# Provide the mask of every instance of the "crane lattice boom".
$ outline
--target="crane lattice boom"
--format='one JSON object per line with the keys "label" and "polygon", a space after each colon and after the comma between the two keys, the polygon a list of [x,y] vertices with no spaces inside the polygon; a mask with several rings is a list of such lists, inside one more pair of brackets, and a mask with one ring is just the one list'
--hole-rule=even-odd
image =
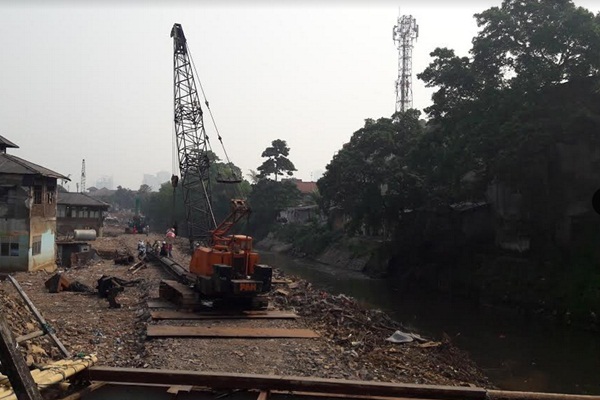
{"label": "crane lattice boom", "polygon": [[210,238],[210,231],[214,229],[216,225],[211,206],[211,194],[209,176],[208,140],[205,130],[202,110],[184,33],[180,24],[174,24],[171,33],[174,45],[174,121],[179,165],[190,245],[196,242],[207,243]]}

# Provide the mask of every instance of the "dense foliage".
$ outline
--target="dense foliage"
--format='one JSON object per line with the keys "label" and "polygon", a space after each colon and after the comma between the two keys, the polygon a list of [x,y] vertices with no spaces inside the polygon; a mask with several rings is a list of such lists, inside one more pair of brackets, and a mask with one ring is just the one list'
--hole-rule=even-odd
{"label": "dense foliage", "polygon": [[[287,157],[290,152],[285,140],[277,139],[272,141],[272,146],[266,148],[262,155],[266,160],[258,168],[259,174],[252,172],[254,182],[248,200],[252,212],[249,223],[249,231],[257,238],[262,238],[274,229],[279,213],[286,208],[297,205],[300,199],[300,192],[294,183],[288,180],[278,181],[278,176],[286,174],[291,176],[296,169],[293,164]],[[274,180],[269,179],[270,175],[274,175]]]}
{"label": "dense foliage", "polygon": [[431,53],[434,61],[418,76],[428,87],[437,88],[432,97],[433,104],[425,110],[429,118],[425,129],[418,122],[418,114],[413,110],[387,119],[369,120],[333,158],[324,176],[318,183],[326,208],[337,207],[350,217],[349,229],[383,232],[392,230],[404,211],[422,207],[432,208],[461,201],[485,200],[487,187],[494,182],[501,182],[523,197],[522,215],[527,217],[526,233],[549,240],[564,216],[569,202],[585,198],[598,182],[593,182],[593,173],[569,174],[560,153],[562,144],[588,147],[598,142],[596,133],[600,127],[600,102],[598,78],[600,67],[600,17],[566,0],[505,0],[500,7],[493,7],[474,16],[481,31],[475,36],[469,57],[458,57],[452,49],[438,48]]}
{"label": "dense foliage", "polygon": [[333,157],[324,175],[317,183],[322,198],[321,203],[326,210],[337,207],[350,217],[349,229],[354,232],[364,227],[370,233],[393,229],[393,225],[400,217],[403,211],[421,204],[425,182],[415,154],[419,151],[418,144],[424,133],[423,125],[419,120],[419,111],[410,110],[405,113],[398,114],[392,119],[367,120],[364,127],[354,133],[350,141]]}

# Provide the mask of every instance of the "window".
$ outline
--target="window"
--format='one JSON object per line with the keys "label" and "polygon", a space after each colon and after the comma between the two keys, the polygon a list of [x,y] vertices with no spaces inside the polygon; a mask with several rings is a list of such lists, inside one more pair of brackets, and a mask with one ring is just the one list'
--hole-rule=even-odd
{"label": "window", "polygon": [[65,205],[59,205],[57,208],[57,217],[66,217],[67,211],[67,209]]}
{"label": "window", "polygon": [[19,246],[18,237],[4,236],[0,238],[0,257],[5,256],[19,256]]}
{"label": "window", "polygon": [[37,255],[41,253],[41,244],[42,244],[41,240],[41,236],[33,236],[32,245],[32,255]]}
{"label": "window", "polygon": [[46,195],[46,199],[48,204],[53,204],[54,202],[54,192],[52,191],[47,191]]}
{"label": "window", "polygon": [[41,185],[38,185],[34,186],[34,204],[42,204],[42,187]]}

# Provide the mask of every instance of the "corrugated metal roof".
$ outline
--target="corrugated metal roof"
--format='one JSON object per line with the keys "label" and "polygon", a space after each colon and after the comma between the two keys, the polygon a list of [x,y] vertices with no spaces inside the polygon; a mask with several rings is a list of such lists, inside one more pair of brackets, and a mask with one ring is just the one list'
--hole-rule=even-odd
{"label": "corrugated metal roof", "polygon": [[57,199],[57,204],[63,205],[86,206],[96,206],[94,207],[103,206],[109,209],[110,205],[83,193],[62,192],[58,192]]}
{"label": "corrugated metal roof", "polygon": [[56,172],[10,154],[0,153],[0,174],[36,175],[40,175],[60,179],[70,180],[70,179]]}
{"label": "corrugated metal roof", "polygon": [[18,146],[12,142],[0,135],[0,148],[19,148],[19,146]]}

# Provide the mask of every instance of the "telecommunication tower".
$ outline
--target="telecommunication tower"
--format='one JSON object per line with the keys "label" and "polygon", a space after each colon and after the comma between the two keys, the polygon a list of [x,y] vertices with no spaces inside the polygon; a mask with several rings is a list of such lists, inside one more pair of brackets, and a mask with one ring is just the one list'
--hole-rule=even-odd
{"label": "telecommunication tower", "polygon": [[86,180],[85,163],[85,159],[82,160],[81,180],[80,189],[81,187],[81,193],[84,193],[86,189]]}
{"label": "telecommunication tower", "polygon": [[419,29],[415,18],[411,15],[398,16],[397,24],[393,29],[393,39],[397,46],[399,52],[398,61],[398,78],[395,83],[396,85],[396,105],[395,112],[405,111],[411,108],[413,104],[412,91],[412,57],[413,41],[418,38]]}

